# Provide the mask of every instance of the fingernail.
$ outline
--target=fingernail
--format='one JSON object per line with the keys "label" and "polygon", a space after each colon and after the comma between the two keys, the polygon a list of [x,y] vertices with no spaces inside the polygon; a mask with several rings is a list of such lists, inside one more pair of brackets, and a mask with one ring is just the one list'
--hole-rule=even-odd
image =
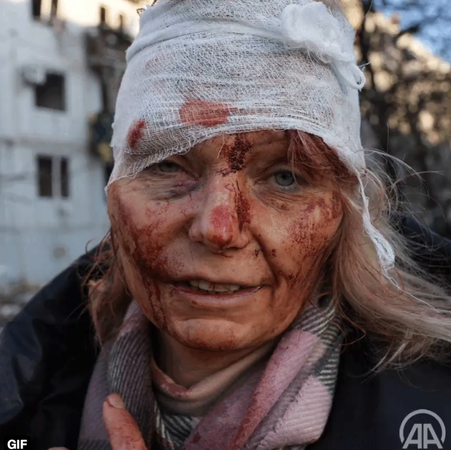
{"label": "fingernail", "polygon": [[111,406],[117,409],[125,409],[125,406],[121,398],[118,394],[113,394],[109,396],[108,395],[107,400],[110,405]]}

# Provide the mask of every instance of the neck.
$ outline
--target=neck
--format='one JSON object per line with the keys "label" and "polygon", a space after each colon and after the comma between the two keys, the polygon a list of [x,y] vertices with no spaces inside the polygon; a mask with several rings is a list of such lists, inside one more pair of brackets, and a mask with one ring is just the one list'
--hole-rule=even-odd
{"label": "neck", "polygon": [[158,343],[156,347],[155,357],[157,366],[177,384],[184,387],[189,388],[215,373],[226,368],[255,350],[254,348],[227,352],[221,351],[212,351],[190,348],[183,345],[166,333],[162,331],[158,333]]}

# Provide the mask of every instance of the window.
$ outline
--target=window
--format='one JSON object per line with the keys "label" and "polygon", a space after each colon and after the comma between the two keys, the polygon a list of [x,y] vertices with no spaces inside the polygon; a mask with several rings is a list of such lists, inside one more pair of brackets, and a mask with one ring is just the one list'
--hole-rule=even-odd
{"label": "window", "polygon": [[51,4],[50,17],[51,20],[57,17],[58,7],[58,0],[51,0]]}
{"label": "window", "polygon": [[41,15],[41,0],[32,0],[32,15],[34,19],[40,19]]}
{"label": "window", "polygon": [[124,31],[125,27],[125,19],[123,15],[121,13],[119,16],[119,29],[122,33]]}
{"label": "window", "polygon": [[62,74],[48,73],[44,84],[35,86],[35,103],[37,107],[51,109],[61,111],[66,111],[65,90],[65,78]]}
{"label": "window", "polygon": [[53,166],[53,162],[52,158],[48,157],[38,156],[38,192],[40,197],[53,197],[53,185],[52,180]]}
{"label": "window", "polygon": [[60,191],[61,197],[66,198],[70,197],[69,196],[69,162],[68,158],[61,158],[60,161]]}
{"label": "window", "polygon": [[50,198],[54,197],[69,198],[70,196],[70,180],[69,159],[65,157],[53,156],[55,157],[38,155],[37,158],[37,171],[38,193],[39,197]]}
{"label": "window", "polygon": [[100,7],[100,25],[106,25],[107,21],[107,11],[105,7]]}
{"label": "window", "polygon": [[44,18],[44,22],[48,23],[52,23],[55,18],[57,17],[58,13],[58,8],[59,0],[31,0],[32,10],[32,15],[35,20],[42,21]]}

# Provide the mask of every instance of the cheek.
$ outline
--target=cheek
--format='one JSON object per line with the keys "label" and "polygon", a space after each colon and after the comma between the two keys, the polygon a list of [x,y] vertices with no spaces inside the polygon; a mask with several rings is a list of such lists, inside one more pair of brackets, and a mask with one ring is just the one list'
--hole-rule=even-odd
{"label": "cheek", "polygon": [[164,225],[164,215],[155,207],[153,215],[149,212],[147,203],[138,197],[129,195],[121,191],[119,195],[114,195],[109,202],[109,213],[113,231],[118,245],[124,256],[131,257],[137,265],[145,264],[149,261],[155,260],[161,250],[161,239],[158,235],[160,230]]}
{"label": "cheek", "polygon": [[294,250],[304,258],[310,261],[315,259],[322,254],[335,235],[341,221],[341,214],[337,214],[335,210],[335,205],[330,202],[326,203],[323,199],[318,199],[312,201],[305,210],[301,212],[292,227],[293,232],[290,240]]}
{"label": "cheek", "polygon": [[272,227],[279,230],[279,234],[273,237],[274,244],[269,250],[270,260],[277,275],[286,280],[290,288],[302,286],[303,291],[316,282],[324,257],[338,230],[342,219],[342,205],[339,197],[331,193],[329,196],[313,197],[306,200],[294,210],[293,208],[285,214],[281,213],[273,219],[273,223],[278,223]]}
{"label": "cheek", "polygon": [[337,231],[342,219],[342,204],[337,194],[333,193],[327,196],[312,197],[301,209],[297,215],[293,219],[290,227],[293,231],[291,240],[292,246],[307,257],[316,256],[320,250],[324,250],[333,238]]}
{"label": "cheek", "polygon": [[[340,225],[342,217],[342,209],[340,199],[331,194],[306,198],[297,204],[285,204],[286,208],[278,208],[277,212],[267,208],[258,208],[254,213],[259,217],[257,234],[265,254],[265,258],[274,274],[276,280],[274,289],[267,307],[261,309],[259,323],[265,323],[270,335],[278,335],[291,323],[312,293],[316,286],[326,251],[334,238]],[[256,316],[260,312],[255,311]]]}
{"label": "cheek", "polygon": [[167,272],[167,268],[170,262],[172,268],[177,267],[177,263],[168,259],[167,250],[171,240],[171,222],[167,204],[158,205],[140,201],[136,196],[132,198],[124,194],[114,197],[109,203],[109,209],[113,235],[129,290],[140,305],[144,312],[159,328],[167,329],[167,321],[161,299],[161,292],[155,280],[156,276],[164,277]]}

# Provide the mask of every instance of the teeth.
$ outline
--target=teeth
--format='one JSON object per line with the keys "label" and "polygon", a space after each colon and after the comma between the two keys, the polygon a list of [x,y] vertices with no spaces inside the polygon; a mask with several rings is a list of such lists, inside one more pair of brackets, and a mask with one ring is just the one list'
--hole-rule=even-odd
{"label": "teeth", "polygon": [[208,294],[227,293],[232,293],[237,291],[242,288],[238,285],[230,284],[214,284],[209,282],[205,280],[189,280],[190,285],[194,291],[202,291],[210,293]]}
{"label": "teeth", "polygon": [[207,281],[203,280],[199,280],[199,282],[198,287],[203,290],[209,290],[213,289],[213,284]]}
{"label": "teeth", "polygon": [[229,284],[215,284],[214,286],[214,290],[217,292],[227,292],[232,291],[232,292],[236,291],[240,289],[240,287],[239,285]]}

